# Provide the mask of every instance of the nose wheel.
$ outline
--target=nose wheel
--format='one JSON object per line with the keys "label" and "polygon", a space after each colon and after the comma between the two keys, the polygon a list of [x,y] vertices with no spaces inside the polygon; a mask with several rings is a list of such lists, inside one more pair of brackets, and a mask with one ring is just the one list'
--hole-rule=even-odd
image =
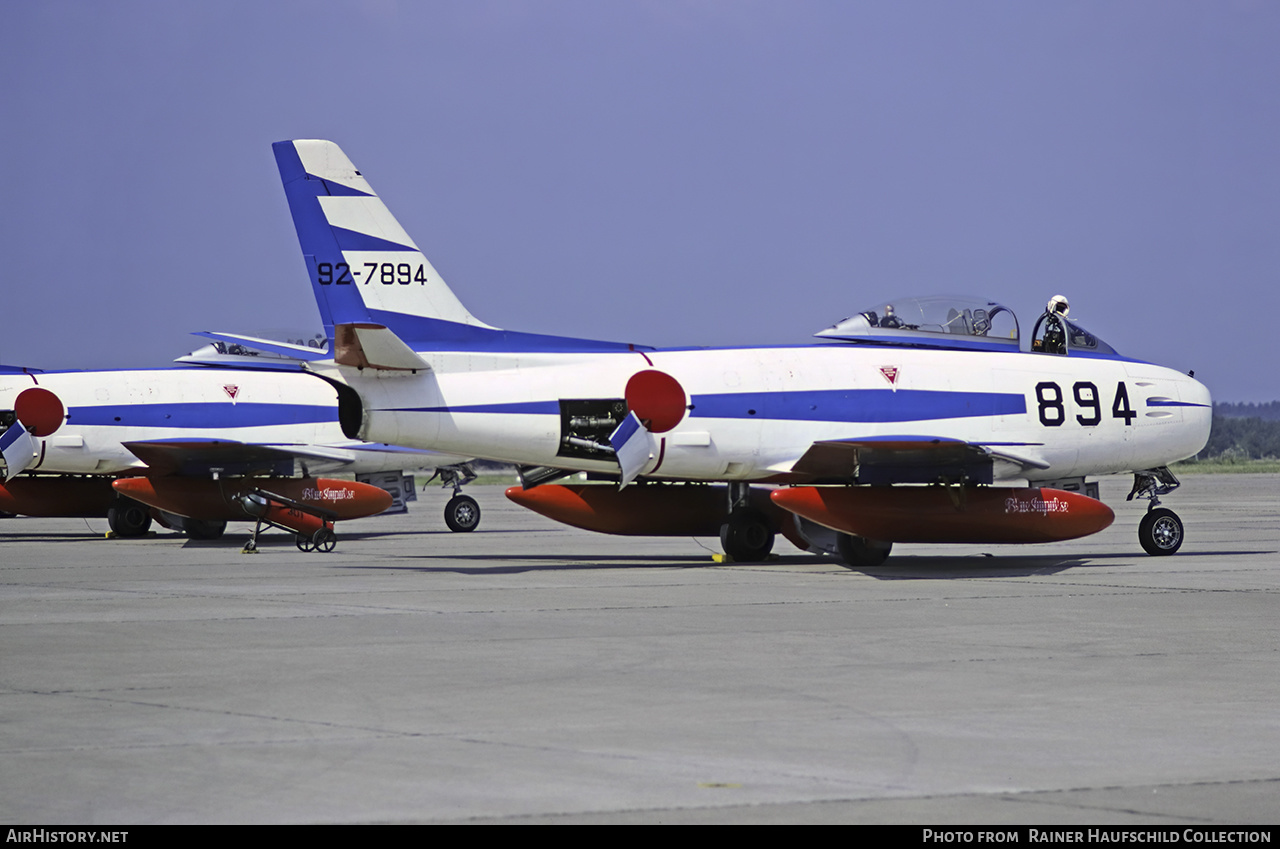
{"label": "nose wheel", "polygon": [[458,532],[469,532],[475,529],[479,524],[481,515],[480,508],[477,502],[469,496],[459,494],[452,497],[446,505],[444,517],[446,524],[451,531]]}
{"label": "nose wheel", "polygon": [[1183,523],[1176,513],[1166,508],[1159,507],[1160,497],[1177,488],[1181,484],[1167,467],[1135,472],[1134,486],[1126,500],[1131,500],[1136,497],[1149,499],[1150,503],[1146,514],[1140,522],[1138,533],[1139,541],[1145,551],[1151,556],[1164,556],[1171,555],[1178,551],[1184,539]]}
{"label": "nose wheel", "polygon": [[439,477],[443,487],[452,487],[454,496],[447,502],[444,512],[444,516],[447,527],[454,532],[471,532],[480,524],[481,512],[478,504],[472,497],[461,494],[461,487],[477,479],[476,475],[469,465],[464,463],[451,466],[438,467],[427,483]]}
{"label": "nose wheel", "polygon": [[1166,508],[1156,508],[1148,511],[1139,525],[1139,540],[1146,553],[1155,556],[1164,556],[1174,554],[1180,547],[1183,540],[1183,523],[1176,513]]}

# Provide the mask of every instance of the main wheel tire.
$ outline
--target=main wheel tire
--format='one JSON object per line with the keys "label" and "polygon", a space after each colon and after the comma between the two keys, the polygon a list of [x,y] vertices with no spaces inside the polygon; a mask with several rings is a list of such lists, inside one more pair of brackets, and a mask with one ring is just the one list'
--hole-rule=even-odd
{"label": "main wheel tire", "polygon": [[726,524],[721,527],[721,540],[725,553],[733,560],[739,562],[756,562],[765,560],[771,552],[774,541],[774,532],[769,525],[765,516],[757,510],[748,508],[732,512]]}
{"label": "main wheel tire", "polygon": [[478,504],[472,497],[459,494],[450,499],[446,506],[444,516],[446,524],[452,532],[471,532],[480,524],[481,512]]}
{"label": "main wheel tire", "polygon": [[892,543],[874,541],[855,535],[840,533],[837,537],[836,545],[838,554],[843,563],[848,566],[857,568],[877,566],[883,564],[888,557],[892,549]]}
{"label": "main wheel tire", "polygon": [[118,536],[125,537],[134,537],[144,535],[151,526],[152,519],[148,508],[137,502],[127,499],[120,499],[109,507],[107,514],[107,518],[111,531]]}
{"label": "main wheel tire", "polygon": [[1171,555],[1179,550],[1184,538],[1184,530],[1182,521],[1173,511],[1163,508],[1147,511],[1140,524],[1138,534],[1141,545],[1148,554],[1155,556],[1164,556]]}

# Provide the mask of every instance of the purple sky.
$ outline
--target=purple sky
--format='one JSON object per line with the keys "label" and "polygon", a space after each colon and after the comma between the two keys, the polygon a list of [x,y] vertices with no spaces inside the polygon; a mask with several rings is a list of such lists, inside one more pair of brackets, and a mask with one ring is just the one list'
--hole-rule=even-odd
{"label": "purple sky", "polygon": [[200,345],[187,331],[313,330],[319,323],[269,144],[287,138],[330,138],[341,145],[475,315],[502,328],[664,345],[792,344],[862,308],[907,293],[965,292],[995,297],[1018,311],[1025,335],[1050,294],[1067,294],[1074,317],[1125,354],[1196,372],[1222,401],[1280,400],[1280,96],[1280,4],[1266,0],[1118,2],[712,2],[255,2],[65,2],[5,3],[0,26],[0,153],[5,164],[2,245],[6,260],[0,362],[50,368],[156,367]]}

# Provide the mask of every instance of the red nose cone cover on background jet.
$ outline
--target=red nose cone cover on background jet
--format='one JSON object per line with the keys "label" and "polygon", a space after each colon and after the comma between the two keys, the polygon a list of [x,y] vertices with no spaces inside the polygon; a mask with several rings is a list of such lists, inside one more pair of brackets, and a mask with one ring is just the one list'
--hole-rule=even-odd
{"label": "red nose cone cover on background jet", "polygon": [[678,425],[686,412],[686,393],[674,377],[658,370],[646,370],[633,375],[628,382],[625,391],[625,398],[628,406],[652,433],[665,433]]}
{"label": "red nose cone cover on background jet", "polygon": [[35,437],[47,437],[57,430],[64,421],[65,410],[58,396],[49,390],[39,387],[31,387],[21,392],[15,401],[14,409],[17,418]]}

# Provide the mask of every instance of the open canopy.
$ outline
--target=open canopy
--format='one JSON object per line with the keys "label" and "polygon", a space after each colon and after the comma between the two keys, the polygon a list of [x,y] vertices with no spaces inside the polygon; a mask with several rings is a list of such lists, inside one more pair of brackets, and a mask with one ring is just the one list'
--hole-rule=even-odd
{"label": "open canopy", "polygon": [[953,295],[896,298],[860,312],[815,335],[819,337],[878,344],[973,348],[1017,351],[1019,347],[1019,327],[1014,313],[999,303],[982,298]]}
{"label": "open canopy", "polygon": [[[817,333],[816,337],[866,344],[1004,351],[1020,351],[1019,323],[1013,311],[1000,303],[984,298],[960,295],[930,295],[898,298],[875,305]],[[1050,316],[1047,311],[1036,323],[1031,350],[1057,354],[1078,353],[1106,356],[1117,356],[1113,348],[1062,315]]]}

